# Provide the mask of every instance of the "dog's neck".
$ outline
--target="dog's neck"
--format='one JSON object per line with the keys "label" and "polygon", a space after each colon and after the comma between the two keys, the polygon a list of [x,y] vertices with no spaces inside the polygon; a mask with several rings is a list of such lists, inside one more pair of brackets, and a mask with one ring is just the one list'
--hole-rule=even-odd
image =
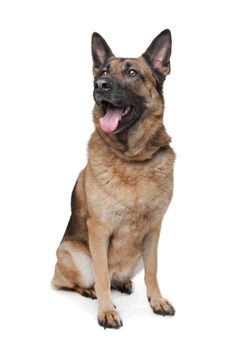
{"label": "dog's neck", "polygon": [[162,120],[162,116],[158,117],[151,117],[144,121],[143,126],[140,122],[132,128],[122,133],[114,135],[112,134],[107,134],[103,132],[97,128],[96,130],[99,135],[112,150],[118,156],[123,159],[127,161],[145,161],[153,158],[156,153],[162,148],[169,145],[171,141],[170,137],[167,133],[163,124]]}

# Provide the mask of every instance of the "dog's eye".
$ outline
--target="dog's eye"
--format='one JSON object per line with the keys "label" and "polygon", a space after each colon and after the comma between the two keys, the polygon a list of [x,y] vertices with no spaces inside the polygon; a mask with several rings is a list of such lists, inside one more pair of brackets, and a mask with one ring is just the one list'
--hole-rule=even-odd
{"label": "dog's eye", "polygon": [[107,71],[105,69],[102,73],[102,75],[107,75]]}
{"label": "dog's eye", "polygon": [[128,74],[129,74],[130,77],[135,77],[137,73],[136,70],[132,69],[131,69]]}

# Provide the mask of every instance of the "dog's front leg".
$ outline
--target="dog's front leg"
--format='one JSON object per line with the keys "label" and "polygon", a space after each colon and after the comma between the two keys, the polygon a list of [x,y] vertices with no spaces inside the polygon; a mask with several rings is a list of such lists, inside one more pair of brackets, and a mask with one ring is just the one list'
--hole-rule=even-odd
{"label": "dog's front leg", "polygon": [[100,224],[97,220],[89,219],[88,221],[89,243],[91,253],[92,257],[94,270],[95,280],[95,289],[98,301],[98,320],[99,324],[105,328],[118,328],[122,326],[122,322],[114,305],[112,301],[110,286],[110,283],[108,267],[108,260],[107,255],[108,253],[109,233],[104,226]]}
{"label": "dog's front leg", "polygon": [[164,316],[167,315],[173,316],[175,314],[175,310],[171,303],[167,300],[163,298],[160,291],[158,282],[157,277],[157,252],[158,242],[160,234],[161,223],[156,226],[156,229],[151,232],[146,236],[144,241],[143,258],[145,270],[145,281],[147,289],[147,296],[154,313],[159,314]]}

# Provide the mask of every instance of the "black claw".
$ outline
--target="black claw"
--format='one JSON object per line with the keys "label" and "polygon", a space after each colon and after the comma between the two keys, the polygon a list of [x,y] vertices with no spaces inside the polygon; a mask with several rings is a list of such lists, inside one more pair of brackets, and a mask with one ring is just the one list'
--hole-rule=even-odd
{"label": "black claw", "polygon": [[173,307],[172,309],[168,311],[164,310],[162,306],[161,305],[161,309],[152,308],[154,313],[162,316],[174,316],[175,314],[175,310]]}
{"label": "black claw", "polygon": [[169,313],[167,312],[166,312],[162,305],[161,304],[162,314],[164,316]]}
{"label": "black claw", "polygon": [[115,323],[117,327],[115,328],[121,328],[119,327],[123,326],[123,324],[121,320],[118,322],[118,320],[116,320],[114,316],[113,316]]}
{"label": "black claw", "polygon": [[105,322],[101,321],[98,317],[98,324],[103,327],[105,328],[104,323]]}
{"label": "black claw", "polygon": [[175,309],[172,307],[170,314],[172,316],[176,315],[175,314]]}
{"label": "black claw", "polygon": [[105,321],[101,320],[98,317],[98,324],[104,328],[105,329],[107,328],[116,329],[120,328],[122,325],[123,327],[123,324],[121,320],[119,324],[118,322],[114,317],[115,325],[109,324],[105,315]]}
{"label": "black claw", "polygon": [[153,308],[153,312],[156,314],[163,316],[165,316],[165,313],[163,309],[159,309]]}

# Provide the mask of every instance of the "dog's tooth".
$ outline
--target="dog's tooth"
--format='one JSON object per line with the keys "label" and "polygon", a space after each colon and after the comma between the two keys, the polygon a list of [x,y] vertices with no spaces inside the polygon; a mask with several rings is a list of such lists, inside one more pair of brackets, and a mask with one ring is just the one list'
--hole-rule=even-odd
{"label": "dog's tooth", "polygon": [[126,110],[127,112],[127,107],[126,107],[123,109],[122,116],[125,116],[127,114]]}
{"label": "dog's tooth", "polygon": [[127,106],[125,110],[125,114],[128,114],[130,111],[131,107],[129,106]]}
{"label": "dog's tooth", "polygon": [[128,106],[124,107],[122,114],[122,117],[127,116],[130,112],[131,114],[131,112],[133,108],[132,106]]}
{"label": "dog's tooth", "polygon": [[126,106],[123,111],[122,113],[122,117],[123,116],[127,115],[131,112],[132,108],[131,106]]}

